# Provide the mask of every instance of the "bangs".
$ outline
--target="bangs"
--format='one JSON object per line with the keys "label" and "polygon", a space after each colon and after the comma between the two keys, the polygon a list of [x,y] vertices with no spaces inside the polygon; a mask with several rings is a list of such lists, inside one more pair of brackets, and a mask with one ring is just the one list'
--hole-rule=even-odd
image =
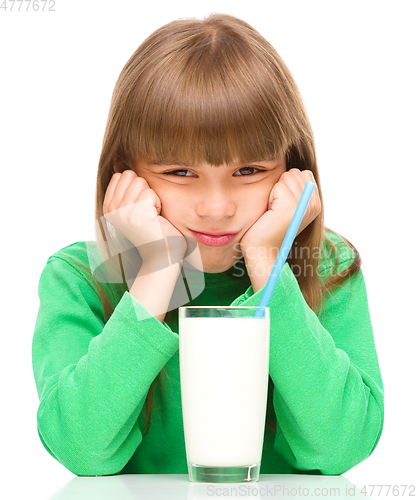
{"label": "bangs", "polygon": [[193,34],[184,35],[182,40],[171,39],[171,51],[160,51],[150,64],[138,71],[126,101],[121,127],[125,132],[121,138],[121,148],[133,160],[140,158],[147,161],[176,162],[193,165],[204,162],[217,166],[237,161],[250,162],[277,158],[300,140],[296,115],[290,107],[294,97],[285,81],[285,76],[270,55],[268,60],[259,44],[252,46],[243,38],[214,30],[196,34],[194,29]]}

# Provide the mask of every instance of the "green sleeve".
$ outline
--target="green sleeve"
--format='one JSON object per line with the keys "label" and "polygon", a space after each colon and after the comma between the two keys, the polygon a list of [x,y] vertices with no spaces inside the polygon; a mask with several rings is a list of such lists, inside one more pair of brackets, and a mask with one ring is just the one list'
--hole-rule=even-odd
{"label": "green sleeve", "polygon": [[[384,415],[383,404],[384,392],[375,348],[364,279],[362,271],[358,271],[325,299],[320,318],[310,309],[301,292],[296,277],[286,262],[269,303],[271,324],[270,335],[270,361],[269,372],[274,385],[273,404],[277,421],[277,431],[273,448],[297,470],[317,470],[326,475],[342,474],[368,457],[374,449],[381,435]],[[258,306],[264,287],[254,294],[251,286],[246,293],[230,305]]]}
{"label": "green sleeve", "polygon": [[125,292],[109,320],[105,323],[100,299],[88,282],[68,262],[52,256],[48,261],[41,275],[38,288],[40,303],[35,328],[32,347],[32,358],[34,375],[40,402],[37,415],[38,431],[41,440],[48,452],[74,474],[84,476],[117,474],[129,460],[143,438],[137,421],[151,383],[179,347],[178,335],[151,315],[130,293]]}

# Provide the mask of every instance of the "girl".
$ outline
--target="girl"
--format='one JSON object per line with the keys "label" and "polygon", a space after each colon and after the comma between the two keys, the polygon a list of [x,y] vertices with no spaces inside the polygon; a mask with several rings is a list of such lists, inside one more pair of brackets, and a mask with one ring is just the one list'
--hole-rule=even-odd
{"label": "girl", "polygon": [[[37,417],[39,437],[49,453],[76,475],[87,476],[132,473],[188,473],[182,421],[179,370],[178,306],[184,305],[257,305],[306,182],[311,179],[317,185],[271,299],[270,376],[261,473],[342,474],[368,457],[379,441],[383,425],[383,387],[375,348],[360,255],[350,242],[324,225],[323,201],[311,127],[297,87],[286,65],[271,45],[247,23],[229,15],[213,14],[202,20],[184,19],[169,23],[148,36],[123,68],[114,90],[98,168],[96,195],[96,242],[76,242],[49,257],[39,281],[40,304],[33,340],[33,369],[40,401]],[[197,293],[192,276],[204,275],[204,288]],[[180,277],[186,264],[198,274]],[[180,293],[188,283],[187,295]]]}

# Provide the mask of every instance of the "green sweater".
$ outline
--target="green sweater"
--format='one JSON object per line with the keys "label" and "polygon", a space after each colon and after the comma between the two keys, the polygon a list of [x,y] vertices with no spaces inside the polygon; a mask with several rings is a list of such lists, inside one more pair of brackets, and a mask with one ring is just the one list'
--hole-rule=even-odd
{"label": "green sweater", "polygon": [[[126,290],[107,323],[100,299],[81,271],[67,261],[71,255],[89,266],[85,242],[77,242],[58,251],[49,258],[41,274],[38,289],[40,304],[34,333],[32,350],[33,370],[40,402],[37,414],[38,433],[46,450],[75,475],[84,476],[142,473],[147,474],[188,474],[180,395],[178,317],[177,310],[168,324],[159,322]],[[275,389],[268,388],[267,419],[277,426],[277,432],[266,427],[260,474],[342,474],[368,457],[378,443],[383,427],[383,387],[374,342],[363,272],[359,271],[325,299],[319,318],[306,303],[294,274],[286,262],[270,302],[270,360],[269,373]],[[246,270],[243,265],[238,273],[234,267],[223,273],[205,273],[205,290],[187,305],[224,305],[257,306],[264,288],[254,294]],[[142,437],[145,421],[142,410],[149,387],[164,366],[166,369],[165,388],[156,386],[150,431]],[[353,251],[343,242],[339,248],[339,272],[348,267],[354,259]],[[330,270],[333,260],[323,260],[323,268]],[[334,242],[340,241],[339,236],[327,231]]]}

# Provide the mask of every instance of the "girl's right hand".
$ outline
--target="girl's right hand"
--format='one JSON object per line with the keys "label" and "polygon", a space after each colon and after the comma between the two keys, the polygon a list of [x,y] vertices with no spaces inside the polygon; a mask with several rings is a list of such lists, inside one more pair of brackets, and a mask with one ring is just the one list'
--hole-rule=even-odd
{"label": "girl's right hand", "polygon": [[112,177],[107,188],[103,204],[104,217],[137,248],[144,263],[157,265],[158,270],[160,266],[171,265],[182,260],[187,250],[187,243],[184,235],[173,226],[168,220],[161,216],[161,200],[144,178],[140,177],[132,170],[126,170],[122,173],[115,173]]}

